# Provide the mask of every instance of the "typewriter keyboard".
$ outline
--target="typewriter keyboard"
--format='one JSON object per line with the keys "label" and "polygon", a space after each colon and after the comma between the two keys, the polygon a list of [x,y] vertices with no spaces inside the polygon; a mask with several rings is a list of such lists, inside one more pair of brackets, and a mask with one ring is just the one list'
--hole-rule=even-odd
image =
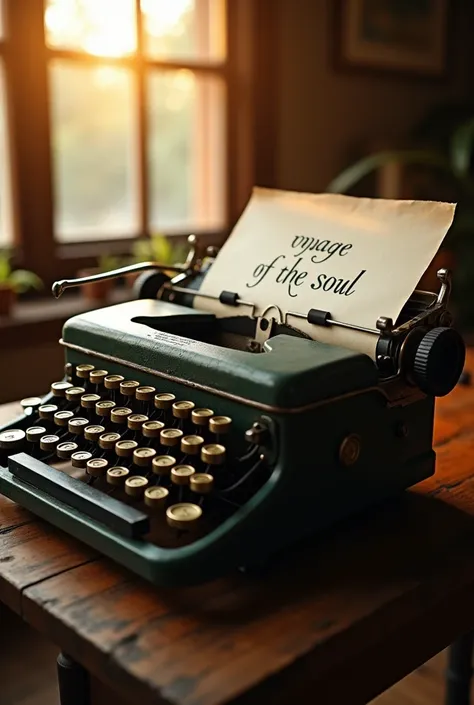
{"label": "typewriter keyboard", "polygon": [[0,466],[10,456],[19,453],[24,460],[16,475],[46,492],[51,491],[60,499],[66,497],[67,503],[102,521],[125,535],[140,536],[162,547],[179,546],[193,541],[212,530],[245,503],[267,480],[271,472],[258,438],[258,428],[247,434],[246,446],[240,454],[233,451],[232,417],[215,414],[211,408],[199,408],[189,399],[181,399],[131,379],[83,364],[73,367],[68,364],[66,381],[54,382],[51,386],[52,397],[45,403],[39,398],[31,397],[22,401],[28,423],[0,432]]}

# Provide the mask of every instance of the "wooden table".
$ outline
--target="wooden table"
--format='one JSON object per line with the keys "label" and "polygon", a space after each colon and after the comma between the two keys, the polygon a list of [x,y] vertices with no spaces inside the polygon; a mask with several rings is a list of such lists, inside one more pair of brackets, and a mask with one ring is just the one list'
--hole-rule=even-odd
{"label": "wooden table", "polygon": [[[142,705],[170,703],[182,705],[256,705],[306,702],[309,696],[325,705],[367,702],[474,626],[474,387],[458,387],[452,395],[438,403],[435,433],[438,458],[437,474],[411,491],[293,552],[264,575],[226,578],[204,586],[182,589],[156,589],[4,498],[0,498],[0,599],[122,696]],[[1,409],[2,420],[11,417],[12,407]]]}

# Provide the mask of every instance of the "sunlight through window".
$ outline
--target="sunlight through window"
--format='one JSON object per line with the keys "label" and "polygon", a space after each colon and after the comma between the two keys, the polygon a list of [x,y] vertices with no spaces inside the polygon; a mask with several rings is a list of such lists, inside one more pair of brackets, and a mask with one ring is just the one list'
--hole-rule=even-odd
{"label": "sunlight through window", "polygon": [[6,96],[6,91],[4,83],[4,73],[2,65],[0,61],[0,246],[12,240],[12,228],[11,199],[9,179],[9,167],[7,135]]}
{"label": "sunlight through window", "polygon": [[225,57],[225,6],[223,0],[157,0],[141,0],[145,38],[145,45],[147,53],[154,58],[222,61]]}
{"label": "sunlight through window", "polygon": [[135,4],[134,0],[47,0],[45,15],[45,25],[48,44],[52,47],[73,50],[81,50],[93,55],[115,57],[123,56],[133,53],[136,48],[136,27]]}

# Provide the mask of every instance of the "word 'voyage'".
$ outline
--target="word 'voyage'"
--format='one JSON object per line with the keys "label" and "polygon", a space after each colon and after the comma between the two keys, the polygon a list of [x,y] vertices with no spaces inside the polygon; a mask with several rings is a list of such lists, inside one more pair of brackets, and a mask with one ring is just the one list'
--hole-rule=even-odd
{"label": "word 'voyage'", "polygon": [[287,262],[287,256],[283,254],[278,255],[271,262],[258,264],[253,272],[251,281],[246,283],[247,288],[253,288],[257,286],[266,278],[273,278],[276,283],[287,287],[288,295],[294,298],[298,295],[297,288],[306,283],[315,291],[320,290],[330,293],[347,296],[351,296],[354,292],[357,284],[367,271],[362,270],[352,278],[347,279],[321,272],[307,282],[309,272],[302,269],[307,265],[301,265],[307,253],[315,253],[310,258],[310,262],[316,266],[334,257],[345,257],[352,248],[352,244],[347,244],[298,235],[293,238],[291,246],[297,252],[292,256],[298,259]]}

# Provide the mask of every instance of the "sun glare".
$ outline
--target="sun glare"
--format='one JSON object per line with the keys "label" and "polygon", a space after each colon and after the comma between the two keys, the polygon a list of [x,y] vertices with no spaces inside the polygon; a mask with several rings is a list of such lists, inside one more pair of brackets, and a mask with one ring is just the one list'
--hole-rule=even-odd
{"label": "sun glare", "polygon": [[[136,21],[134,0],[47,0],[45,23],[49,45],[56,47],[71,48],[84,51],[95,56],[119,57],[129,55],[136,50]],[[178,31],[179,21],[190,8],[193,0],[142,0],[141,7],[147,23],[147,32],[156,38]]]}

